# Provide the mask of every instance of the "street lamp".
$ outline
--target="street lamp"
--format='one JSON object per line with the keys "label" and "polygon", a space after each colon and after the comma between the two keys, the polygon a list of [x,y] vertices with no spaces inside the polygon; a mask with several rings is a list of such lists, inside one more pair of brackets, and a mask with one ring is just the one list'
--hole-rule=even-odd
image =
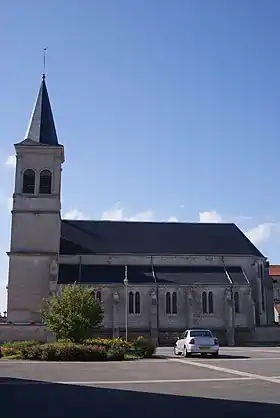
{"label": "street lamp", "polygon": [[128,285],[127,270],[127,266],[125,266],[125,275],[124,279],[125,293],[125,336],[126,342],[128,339]]}

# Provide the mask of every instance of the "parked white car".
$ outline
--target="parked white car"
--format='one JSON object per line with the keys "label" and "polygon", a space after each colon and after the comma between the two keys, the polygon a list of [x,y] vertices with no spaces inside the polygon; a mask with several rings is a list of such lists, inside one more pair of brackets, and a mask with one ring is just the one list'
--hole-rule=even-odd
{"label": "parked white car", "polygon": [[190,329],[185,331],[177,340],[174,349],[174,355],[184,355],[186,358],[193,354],[199,354],[199,353],[203,356],[210,354],[215,357],[219,357],[219,342],[217,338],[213,336],[212,332],[210,330],[200,329]]}

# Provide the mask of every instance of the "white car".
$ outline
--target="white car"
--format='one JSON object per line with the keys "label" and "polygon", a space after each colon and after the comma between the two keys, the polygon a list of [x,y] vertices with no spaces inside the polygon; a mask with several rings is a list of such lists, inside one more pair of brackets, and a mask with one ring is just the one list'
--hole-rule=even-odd
{"label": "white car", "polygon": [[200,329],[189,329],[184,332],[177,340],[174,349],[174,355],[183,355],[188,358],[190,355],[199,353],[203,356],[210,354],[214,357],[219,357],[219,342],[217,338],[213,336],[212,332],[210,330]]}

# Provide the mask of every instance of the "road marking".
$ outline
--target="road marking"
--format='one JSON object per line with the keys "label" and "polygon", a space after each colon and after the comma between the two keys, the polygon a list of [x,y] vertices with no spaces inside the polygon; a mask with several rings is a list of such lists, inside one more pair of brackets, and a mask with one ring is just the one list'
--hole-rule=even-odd
{"label": "road marking", "polygon": [[111,366],[115,364],[132,364],[152,363],[150,362],[157,363],[165,363],[169,360],[166,358],[160,358],[162,359],[154,358],[148,359],[127,360],[119,361],[112,361],[108,362],[108,361],[99,362],[93,361],[94,362],[74,361],[47,361],[25,360],[12,360],[0,359],[0,366],[13,365],[26,364],[31,365],[29,364],[34,364],[39,365],[37,364],[46,365],[50,364],[63,365],[71,365],[75,364],[80,365],[97,365],[99,366],[104,365]]}
{"label": "road marking", "polygon": [[254,350],[254,352],[258,352],[271,353],[275,353],[280,354],[280,350],[267,350],[261,349],[258,349]]}
{"label": "road marking", "polygon": [[[72,382],[70,381],[63,381],[59,382],[55,381],[36,381],[26,380],[22,378],[14,378],[15,380],[8,380],[7,382],[4,381],[0,382],[0,386],[3,385],[34,385],[51,384],[80,385],[84,386],[89,385],[120,385],[124,384],[128,385],[141,384],[146,384],[177,383],[198,383],[209,382],[238,381],[261,380],[256,377],[233,377],[231,378],[207,378],[189,379],[149,380],[144,380],[126,381],[122,380],[118,381],[85,381],[87,382],[77,381]],[[273,379],[280,378],[280,376],[276,377],[274,375]],[[9,376],[8,379],[14,379]],[[280,381],[276,383],[280,383]]]}
{"label": "road marking", "polygon": [[171,359],[168,360],[179,363],[181,363],[187,365],[195,366],[221,372],[240,376],[265,381],[272,383],[280,383],[280,380],[278,380],[274,377],[270,377],[252,373],[244,372],[232,369],[230,369],[213,365],[189,360]]}
{"label": "road marking", "polygon": [[277,349],[259,349],[261,348],[255,349],[254,350],[247,348],[249,349],[243,348],[245,349],[230,350],[230,349],[223,348],[219,351],[223,354],[224,353],[227,355],[234,355],[237,353],[246,353],[252,355],[253,355],[256,353],[262,353],[260,352],[267,353],[273,353],[280,354],[280,347],[277,351]]}
{"label": "road marking", "polygon": [[235,378],[212,378],[190,379],[170,379],[166,380],[162,379],[158,380],[136,380],[126,381],[122,380],[116,381],[109,381],[77,382],[78,381],[73,382],[69,382],[65,381],[61,382],[52,382],[58,384],[81,385],[112,385],[117,384],[115,385],[128,384],[151,384],[168,383],[172,383],[205,382],[228,381],[251,380],[256,380],[255,378],[247,377],[237,377]]}
{"label": "road marking", "polygon": [[211,359],[209,356],[209,360],[211,360],[211,362],[216,360],[217,361],[223,361],[221,362],[228,361],[254,361],[271,360],[280,360],[280,357],[264,357],[240,358],[227,358],[219,357],[221,358]]}

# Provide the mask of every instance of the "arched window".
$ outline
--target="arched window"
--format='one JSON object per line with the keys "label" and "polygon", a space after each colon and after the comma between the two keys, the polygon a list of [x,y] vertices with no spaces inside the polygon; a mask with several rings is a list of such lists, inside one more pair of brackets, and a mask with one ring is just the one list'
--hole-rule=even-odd
{"label": "arched window", "polygon": [[202,294],[202,311],[204,314],[208,312],[207,307],[207,294],[208,293],[204,292]]}
{"label": "arched window", "polygon": [[214,293],[210,292],[208,294],[208,313],[210,314],[214,312],[213,299],[213,294]]}
{"label": "arched window", "polygon": [[171,296],[169,292],[167,292],[166,295],[166,314],[171,314]]}
{"label": "arched window", "polygon": [[102,300],[101,295],[101,291],[97,291],[96,294],[96,301],[97,299],[100,303],[101,302],[101,298]]}
{"label": "arched window", "polygon": [[129,292],[128,303],[129,307],[128,305],[129,314],[133,314],[134,312],[134,296],[133,292]]}
{"label": "arched window", "polygon": [[23,178],[22,193],[27,194],[34,194],[35,192],[35,174],[34,170],[30,169],[28,169],[24,171]]}
{"label": "arched window", "polygon": [[172,314],[177,314],[177,294],[178,293],[174,292],[172,294]]}
{"label": "arched window", "polygon": [[42,170],[40,174],[40,180],[39,193],[42,194],[51,194],[52,182],[52,175],[50,171],[48,170]]}
{"label": "arched window", "polygon": [[140,294],[141,293],[137,292],[135,294],[135,314],[140,314]]}
{"label": "arched window", "polygon": [[239,295],[238,292],[235,292],[234,295],[234,304],[235,312],[237,313],[241,312],[240,311]]}

